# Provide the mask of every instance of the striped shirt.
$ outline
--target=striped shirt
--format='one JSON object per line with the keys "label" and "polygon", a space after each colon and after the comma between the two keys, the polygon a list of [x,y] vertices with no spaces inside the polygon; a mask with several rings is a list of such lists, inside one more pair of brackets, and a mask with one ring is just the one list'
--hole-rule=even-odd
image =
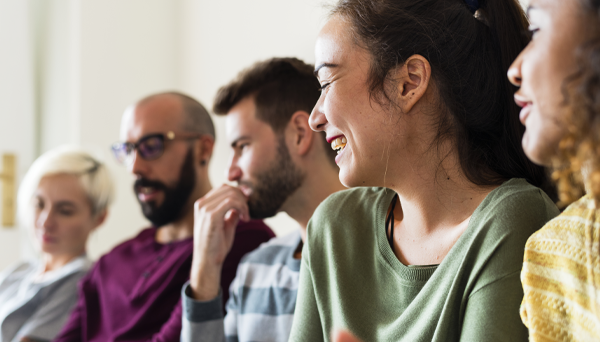
{"label": "striped shirt", "polygon": [[548,223],[540,230],[531,236],[527,241],[521,278],[524,289],[524,297],[521,307],[521,317],[524,323],[529,329],[529,341],[600,341],[600,211],[595,208],[593,198],[586,196],[571,205],[560,215]]}
{"label": "striped shirt", "polygon": [[204,341],[287,341],[291,330],[296,302],[301,260],[294,258],[294,253],[302,243],[299,231],[285,236],[272,239],[244,257],[238,267],[236,276],[230,287],[230,297],[226,306],[227,314],[223,319],[223,312],[220,305],[221,295],[211,301],[203,302],[194,300],[190,295],[189,283],[184,286],[182,293],[184,314],[181,342]]}

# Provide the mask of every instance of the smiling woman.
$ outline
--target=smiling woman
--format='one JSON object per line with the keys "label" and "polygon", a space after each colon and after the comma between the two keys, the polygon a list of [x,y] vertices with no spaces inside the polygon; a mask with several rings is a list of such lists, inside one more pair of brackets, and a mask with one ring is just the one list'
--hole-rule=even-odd
{"label": "smiling woman", "polygon": [[512,100],[512,87],[505,77],[508,67],[528,41],[526,34],[527,21],[519,4],[513,0],[448,1],[426,0],[341,0],[317,38],[315,72],[323,90],[309,120],[313,130],[325,132],[331,147],[340,150],[336,157],[341,183],[353,189],[331,195],[316,211],[309,224],[303,254],[300,285],[291,341],[327,341],[332,328],[345,327],[366,341],[527,341],[527,331],[519,318],[519,305],[523,295],[519,279],[525,242],[530,235],[559,212],[540,187],[547,185],[544,170],[528,161],[520,145],[523,129],[518,120],[518,108]]}
{"label": "smiling woman", "polygon": [[46,153],[36,160],[24,178],[19,193],[19,212],[22,222],[31,229],[33,241],[41,256],[40,260],[20,263],[0,274],[0,341],[40,340],[45,341],[52,340],[58,333],[67,319],[77,300],[77,281],[86,274],[91,264],[85,253],[87,240],[90,233],[103,223],[113,196],[113,187],[111,178],[106,167],[87,153],[73,148],[59,148]]}
{"label": "smiling woman", "polygon": [[[529,341],[600,341],[600,210],[600,111],[600,2],[588,0],[532,0],[528,9],[531,21],[532,40],[514,62],[508,73],[509,79],[520,88],[515,95],[516,102],[523,107],[520,118],[527,128],[522,144],[529,158],[537,163],[554,166],[562,204],[570,204],[562,214],[547,224],[527,241],[521,277],[525,295],[520,309],[523,321],[529,329]],[[586,194],[581,198],[584,187]]]}

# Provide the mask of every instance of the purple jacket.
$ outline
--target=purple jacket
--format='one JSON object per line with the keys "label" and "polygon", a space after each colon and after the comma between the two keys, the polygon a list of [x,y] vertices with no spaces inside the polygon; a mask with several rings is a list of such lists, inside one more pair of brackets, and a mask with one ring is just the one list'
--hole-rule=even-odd
{"label": "purple jacket", "polygon": [[[182,310],[180,296],[181,288],[189,278],[193,249],[193,238],[167,244],[160,244],[155,241],[156,228],[149,228],[140,232],[138,236],[119,245],[110,252],[99,259],[79,285],[79,295],[78,302],[67,323],[55,341],[60,342],[74,341],[89,342],[179,341],[181,328]],[[240,223],[237,228],[233,247],[226,259],[223,268],[221,285],[223,294],[228,294],[229,285],[234,278],[239,261],[243,256],[274,236],[273,232],[261,221],[253,221],[246,223]]]}

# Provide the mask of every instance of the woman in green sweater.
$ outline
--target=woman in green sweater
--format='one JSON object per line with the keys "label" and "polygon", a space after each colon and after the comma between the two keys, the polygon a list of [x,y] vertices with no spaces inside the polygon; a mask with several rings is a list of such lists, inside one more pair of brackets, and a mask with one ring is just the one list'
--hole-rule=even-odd
{"label": "woman in green sweater", "polygon": [[510,64],[527,43],[527,20],[516,0],[341,0],[316,40],[316,72],[323,92],[310,117],[311,128],[325,132],[332,148],[340,150],[336,159],[343,185],[358,188],[331,195],[316,211],[308,227],[308,239],[303,251],[300,285],[291,341],[327,341],[333,328],[345,328],[366,341],[527,341],[527,330],[519,318],[519,307],[523,294],[519,279],[525,242],[530,235],[559,213],[556,207],[540,188],[546,181],[543,170],[527,160],[520,145],[523,128],[518,122],[518,108],[512,100],[512,88],[505,76]]}

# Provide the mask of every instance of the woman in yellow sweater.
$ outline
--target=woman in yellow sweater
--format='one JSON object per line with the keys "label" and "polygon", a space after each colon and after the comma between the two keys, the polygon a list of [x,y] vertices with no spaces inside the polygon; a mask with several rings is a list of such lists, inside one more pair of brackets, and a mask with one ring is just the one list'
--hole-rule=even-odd
{"label": "woman in yellow sweater", "polygon": [[528,239],[521,278],[524,290],[524,297],[521,307],[521,318],[529,329],[530,341],[600,341],[600,333],[600,109],[600,2],[596,0],[531,0],[528,10],[532,40],[512,65],[508,73],[510,81],[521,88],[515,94],[516,103],[521,107],[520,120],[527,127],[522,143],[527,156],[536,163],[553,167],[562,205],[572,203],[565,211]]}

